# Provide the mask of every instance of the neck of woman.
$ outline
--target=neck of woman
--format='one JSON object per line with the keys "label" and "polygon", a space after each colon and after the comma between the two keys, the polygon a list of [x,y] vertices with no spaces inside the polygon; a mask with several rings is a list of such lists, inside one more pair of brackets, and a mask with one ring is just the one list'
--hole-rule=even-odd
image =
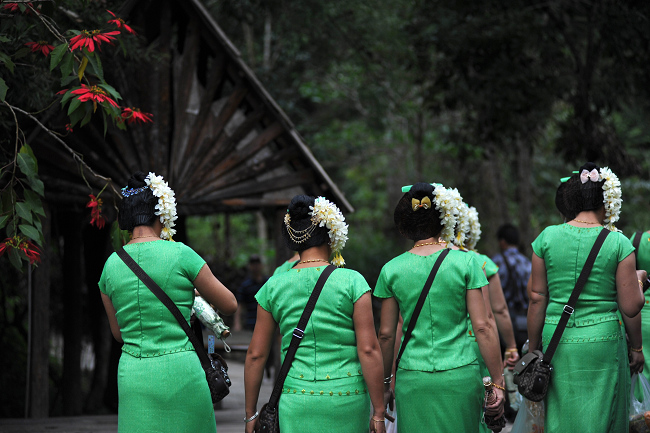
{"label": "neck of woman", "polygon": [[447,243],[441,240],[438,236],[434,236],[429,238],[417,240],[414,245],[410,252],[419,255],[429,255],[436,252],[441,250],[447,247]]}
{"label": "neck of woman", "polygon": [[569,222],[573,225],[582,227],[603,225],[605,215],[604,214],[604,209],[595,210],[582,211],[576,215],[574,219]]}
{"label": "neck of woman", "polygon": [[311,247],[299,253],[300,257],[300,263],[294,267],[298,268],[320,266],[325,265],[328,260],[331,252],[329,245],[323,243],[323,245]]}

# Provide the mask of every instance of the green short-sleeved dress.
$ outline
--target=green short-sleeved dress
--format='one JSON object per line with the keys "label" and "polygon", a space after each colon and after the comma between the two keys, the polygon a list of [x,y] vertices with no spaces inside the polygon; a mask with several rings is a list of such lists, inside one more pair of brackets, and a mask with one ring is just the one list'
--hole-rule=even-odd
{"label": "green short-sleeved dress", "polygon": [[[114,307],[124,343],[118,369],[118,429],[119,433],[138,432],[216,432],[215,418],[209,390],[203,369],[191,343],[177,321],[167,308],[138,278],[114,252],[106,262],[99,284],[100,290],[110,298]],[[166,292],[189,322],[194,296],[194,280],[205,263],[192,249],[181,243],[161,241],[126,244],[125,249],[153,280]]]}
{"label": "green short-sleeved dress", "polygon": [[[467,336],[469,323],[466,300],[466,290],[480,288],[488,283],[474,253],[452,250],[441,265],[400,362],[396,377],[395,388],[398,419],[398,431],[404,433],[432,431],[453,433],[460,432],[475,432],[480,421],[483,390],[477,359],[470,340]],[[374,293],[379,298],[395,297],[404,321],[403,332],[407,330],[418,298],[436,260],[441,252],[426,256],[406,252],[387,263],[382,269]]]}
{"label": "green short-sleeved dress", "polygon": [[[643,373],[645,377],[650,379],[650,290],[645,291],[645,303],[641,313],[642,329],[643,352],[645,359]],[[643,232],[639,243],[637,259],[639,269],[646,270],[650,275],[650,233],[646,232]],[[629,239],[633,242],[636,234],[635,234]]]}
{"label": "green short-sleeved dress", "polygon": [[[309,321],[285,382],[279,402],[280,429],[284,433],[308,431],[312,433],[356,433],[368,430],[370,415],[370,402],[359,361],[353,319],[354,303],[365,293],[370,291],[368,284],[358,272],[348,269],[336,269],[330,276],[324,286]],[[325,267],[311,267],[300,269],[292,269],[271,277],[255,296],[259,305],[271,314],[279,326],[282,337],[282,361],[286,354],[294,330],[320,275]]]}
{"label": "green short-sleeved dress", "polygon": [[[620,313],[618,309],[615,275],[619,263],[634,251],[631,243],[622,233],[612,232],[608,236],[599,253],[587,282],[582,291],[552,360],[553,370],[546,400],[546,433],[601,432],[619,433],[628,431],[628,416],[630,376],[626,342],[622,330]],[[549,297],[542,337],[543,349],[547,347],[590,251],[602,227],[579,228],[568,224],[547,227],[532,244],[534,253],[545,261]]]}

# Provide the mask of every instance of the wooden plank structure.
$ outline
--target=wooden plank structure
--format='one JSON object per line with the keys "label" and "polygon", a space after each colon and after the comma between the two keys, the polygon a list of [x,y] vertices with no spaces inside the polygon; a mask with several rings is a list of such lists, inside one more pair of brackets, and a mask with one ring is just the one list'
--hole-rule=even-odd
{"label": "wooden plank structure", "polygon": [[[98,391],[82,401],[80,362],[82,330],[90,323],[97,363],[92,388],[102,389],[115,382],[115,377],[106,379],[106,373],[116,369],[110,366],[120,349],[102,347],[109,337],[101,319],[104,315],[96,284],[110,247],[107,230],[98,230],[88,224],[90,212],[85,208],[90,186],[95,194],[110,183],[109,190],[119,191],[134,170],[151,171],[163,176],[175,191],[179,216],[266,210],[279,232],[281,217],[292,197],[297,194],[321,195],[336,203],[344,213],[353,212],[352,207],[315,158],[287,116],[264,88],[199,0],[127,0],[120,13],[139,33],[146,47],[137,50],[138,58],[125,60],[120,55],[103,61],[107,82],[116,84],[123,98],[121,104],[153,113],[154,124],[131,127],[125,132],[109,124],[106,134],[100,117],[62,139],[69,149],[36,126],[26,133],[39,162],[39,174],[45,183],[48,217],[44,224],[46,234],[43,263],[35,273],[33,313],[41,322],[33,321],[30,327],[34,349],[29,368],[31,378],[48,377],[49,353],[35,343],[42,343],[46,349],[50,336],[50,292],[61,293],[63,325],[61,329],[65,342],[62,395],[63,415],[78,415],[97,404]],[[47,416],[50,411],[48,380],[30,383],[28,414],[35,417]],[[39,116],[39,121],[61,132],[67,122],[58,106]],[[115,217],[109,194],[103,194],[104,210],[109,221]],[[70,153],[74,150],[87,166],[83,167]],[[276,248],[282,245],[276,232]]]}
{"label": "wooden plank structure", "polygon": [[[95,122],[75,131],[66,140],[96,172],[113,180],[116,188],[124,185],[130,173],[139,169],[163,175],[175,191],[180,216],[284,207],[295,194],[323,195],[335,203],[345,212],[352,212],[353,208],[314,157],[288,117],[261,84],[235,48],[199,0],[128,0],[120,12],[146,41],[143,59],[105,63],[105,73],[120,89],[126,105],[139,107],[154,114],[154,125],[130,127],[126,133],[111,126],[104,138],[102,122]],[[36,137],[37,155],[43,163],[49,197],[60,203],[87,201],[88,190],[79,174],[79,168],[68,153],[43,133]],[[86,176],[93,187],[102,188],[106,182]]]}

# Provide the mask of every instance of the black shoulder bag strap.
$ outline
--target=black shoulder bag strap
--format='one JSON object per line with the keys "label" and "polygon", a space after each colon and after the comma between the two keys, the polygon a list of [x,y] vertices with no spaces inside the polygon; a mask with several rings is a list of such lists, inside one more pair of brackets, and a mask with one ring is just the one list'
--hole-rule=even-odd
{"label": "black shoulder bag strap", "polygon": [[571,315],[573,314],[575,305],[592,269],[600,249],[604,242],[610,231],[603,228],[599,234],[591,250],[570,297],[564,308],[558,324],[545,353],[542,361],[549,366],[562,334],[566,326]]}
{"label": "black shoulder bag strap", "polygon": [[414,328],[423,306],[425,300],[432,286],[433,282],[442,262],[449,253],[450,249],[447,248],[440,254],[435,263],[424,286],[411,317],[408,328],[405,334],[397,357],[395,363],[395,370],[396,372],[406,346],[411,337]]}
{"label": "black shoulder bag strap", "polygon": [[638,259],[640,242],[643,234],[643,232],[639,231],[635,233],[634,238],[633,245],[635,252],[636,265],[636,269],[641,269],[639,268]]}
{"label": "black shoulder bag strap", "polygon": [[199,340],[195,333],[192,332],[190,327],[186,320],[176,305],[169,297],[134,260],[122,247],[116,251],[118,255],[125,263],[136,275],[170,311],[177,320],[187,335],[195,350],[204,369],[210,368],[211,363],[204,346]]}
{"label": "black shoulder bag strap", "polygon": [[304,335],[304,331],[325,283],[330,275],[336,268],[336,266],[329,264],[323,271],[318,279],[314,289],[300,318],[297,327],[294,329],[291,341],[279,373],[267,407],[272,410],[276,409],[282,392],[283,386],[300,343]]}

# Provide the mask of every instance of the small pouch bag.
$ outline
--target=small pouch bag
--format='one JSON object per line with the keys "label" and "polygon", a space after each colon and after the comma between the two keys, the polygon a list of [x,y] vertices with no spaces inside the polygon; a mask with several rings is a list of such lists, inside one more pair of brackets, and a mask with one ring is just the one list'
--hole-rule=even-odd
{"label": "small pouch bag", "polygon": [[544,361],[544,354],[538,350],[525,354],[514,368],[514,381],[518,386],[519,393],[529,400],[536,402],[542,401],[547,392],[551,374],[552,366]]}

